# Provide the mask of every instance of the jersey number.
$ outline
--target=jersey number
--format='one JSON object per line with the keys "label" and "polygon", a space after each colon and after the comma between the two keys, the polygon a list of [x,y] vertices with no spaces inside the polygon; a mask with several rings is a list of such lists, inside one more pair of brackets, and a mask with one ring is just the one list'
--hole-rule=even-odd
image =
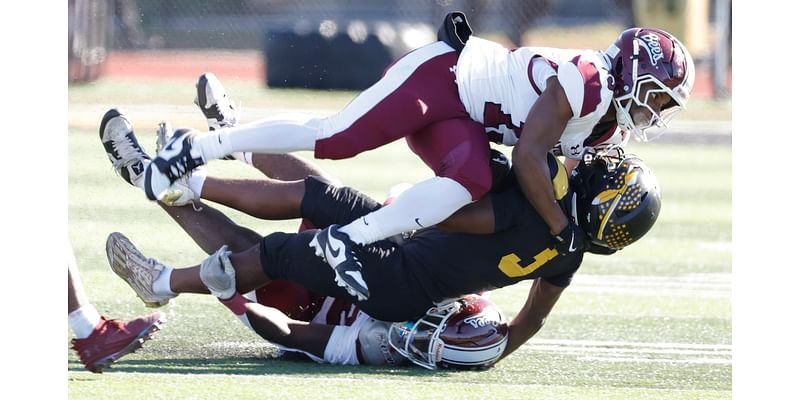
{"label": "jersey number", "polygon": [[[500,104],[490,102],[486,102],[484,106],[484,126],[487,128],[495,128],[496,132],[501,132],[500,129],[504,125],[508,130],[513,130],[516,136],[519,137],[522,127],[515,126],[510,115],[503,112]],[[502,136],[497,140],[494,141],[502,141]]]}
{"label": "jersey number", "polygon": [[509,254],[502,257],[498,266],[498,267],[507,277],[514,278],[529,275],[538,269],[558,255],[556,248],[547,248],[534,256],[533,262],[524,267],[520,264],[521,258],[514,253]]}

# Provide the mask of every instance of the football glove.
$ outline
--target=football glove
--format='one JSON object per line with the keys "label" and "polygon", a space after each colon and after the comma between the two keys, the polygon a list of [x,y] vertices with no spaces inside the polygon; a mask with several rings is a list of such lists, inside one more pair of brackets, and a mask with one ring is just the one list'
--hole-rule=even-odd
{"label": "football glove", "polygon": [[200,269],[200,277],[202,282],[209,290],[211,294],[222,300],[230,299],[236,292],[235,270],[229,259],[231,253],[228,249],[228,245],[223,245],[219,250],[202,262]]}
{"label": "football glove", "polygon": [[593,254],[602,255],[610,255],[616,253],[616,251],[618,250],[605,247],[591,243],[589,243],[586,249],[586,251]]}
{"label": "football glove", "polygon": [[556,244],[556,249],[562,256],[577,252],[581,252],[585,250],[587,242],[587,238],[586,234],[578,225],[568,222],[567,226],[558,234],[554,236]]}

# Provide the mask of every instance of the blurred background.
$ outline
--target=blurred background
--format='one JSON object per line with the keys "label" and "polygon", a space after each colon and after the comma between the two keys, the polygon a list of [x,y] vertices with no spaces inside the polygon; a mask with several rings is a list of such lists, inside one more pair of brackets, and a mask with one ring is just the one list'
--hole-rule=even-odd
{"label": "blurred background", "polygon": [[465,11],[476,35],[500,42],[508,47],[529,46],[605,49],[623,29],[634,26],[650,26],[665,29],[680,38],[692,52],[698,68],[698,80],[694,96],[724,99],[731,95],[731,0],[350,0],[345,2],[332,0],[69,0],[69,75],[71,83],[88,82],[107,76],[118,77],[155,76],[196,78],[197,72],[188,66],[202,64],[205,69],[274,87],[360,90],[376,81],[385,67],[405,52],[435,40],[435,33],[447,11]]}

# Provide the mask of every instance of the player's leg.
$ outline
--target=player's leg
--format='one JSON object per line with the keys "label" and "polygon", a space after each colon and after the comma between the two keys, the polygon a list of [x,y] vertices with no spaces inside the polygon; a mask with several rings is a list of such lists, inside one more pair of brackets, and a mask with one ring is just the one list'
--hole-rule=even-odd
{"label": "player's leg", "polygon": [[[305,352],[319,360],[325,355],[325,347],[334,330],[334,326],[313,324],[303,321],[294,320],[278,309],[253,302],[243,297],[237,290],[237,281],[241,281],[239,275],[243,269],[241,263],[246,261],[241,258],[233,257],[231,253],[223,248],[200,264],[199,276],[205,286],[215,296],[249,328],[253,330],[265,339],[276,344]],[[234,268],[234,262],[240,266]]]}
{"label": "player's leg", "polygon": [[364,151],[375,148],[407,135],[435,121],[468,116],[460,101],[451,69],[457,59],[455,52],[445,44],[438,42],[411,52],[387,69],[386,74],[374,85],[360,94],[337,114],[324,118],[281,116],[238,126],[216,130],[207,134],[188,132],[176,137],[154,161],[155,168],[148,168],[146,175],[146,192],[151,199],[158,198],[169,184],[205,162],[239,151],[251,151],[255,153],[284,153],[299,150],[314,150],[317,158],[341,159],[351,157]]}
{"label": "player's leg", "polygon": [[[352,189],[336,187],[318,178],[308,178],[303,181],[285,182],[269,180],[255,181],[227,180],[217,179],[209,177],[203,190],[203,197],[240,210],[261,218],[274,219],[296,218],[301,216],[316,226],[327,226],[331,224],[340,224],[366,214],[380,207],[378,203]],[[348,278],[343,271],[337,271],[337,280]],[[316,241],[317,248],[323,247]]]}
{"label": "player's leg", "polygon": [[[223,214],[209,206],[197,203],[192,207],[167,207],[161,204],[162,208],[194,239],[203,250],[210,254],[226,244],[236,251],[245,250],[258,242],[262,236],[253,231],[237,225]],[[117,173],[128,183],[141,188],[144,167],[152,161],[139,143],[132,124],[119,109],[111,109],[104,116],[100,126],[100,137],[109,158]],[[190,187],[201,188],[205,179],[205,173],[196,170],[190,177],[175,187],[190,195],[172,199],[175,204],[187,204],[198,200]],[[291,173],[291,169],[302,169],[304,164],[297,162],[286,162],[290,165],[284,168],[283,173]],[[172,134],[162,125],[159,137],[168,137]],[[278,161],[261,162],[277,169]]]}
{"label": "player's leg", "polygon": [[[122,233],[114,232],[107,238],[106,249],[107,257],[112,270],[130,286],[141,300],[149,307],[159,307],[165,305],[173,298],[182,293],[210,293],[199,277],[199,265],[182,268],[173,268],[154,258],[147,257],[126,237]],[[236,262],[238,272],[237,279],[237,288],[242,293],[247,293],[272,281],[263,272],[260,266],[260,255],[259,246],[255,245],[250,249],[231,255],[230,259]],[[205,259],[209,261],[219,257],[220,250]]]}
{"label": "player's leg", "polygon": [[81,361],[87,369],[93,372],[101,372],[119,358],[136,350],[157,331],[166,320],[163,314],[158,312],[136,318],[126,323],[115,319],[110,320],[99,314],[88,298],[84,290],[71,245],[69,245],[68,264],[68,322],[75,336],[72,342],[73,348],[78,354]]}
{"label": "player's leg", "polygon": [[[435,225],[443,221],[459,209],[484,195],[491,186],[491,173],[489,165],[489,146],[482,125],[467,118],[436,122],[407,138],[410,147],[433,169],[437,176],[416,184],[405,191],[389,205],[355,220],[340,228],[332,227],[321,231],[322,237],[314,243],[321,248],[319,252],[325,254],[324,250],[331,242],[335,248],[344,248],[343,253],[352,253],[355,244],[367,244],[398,234]],[[347,258],[340,256],[329,261],[339,276],[352,277],[343,281],[349,290],[357,291],[362,297],[368,297],[369,290],[359,282],[360,266],[355,257]]]}
{"label": "player's leg", "polygon": [[320,359],[324,359],[326,347],[336,326],[332,325],[311,323],[290,318],[278,309],[260,304],[251,302],[246,305],[246,315],[249,324],[256,333],[266,340],[284,347],[308,353]]}
{"label": "player's leg", "polygon": [[101,316],[90,302],[83,287],[77,267],[74,254],[69,244],[68,265],[68,320],[71,328],[76,337],[81,338],[88,337],[94,329],[101,321]]}
{"label": "player's leg", "polygon": [[492,176],[489,159],[490,150],[483,127],[478,123],[469,119],[459,119],[438,122],[406,138],[409,146],[435,173],[435,177],[419,183],[407,189],[390,205],[365,216],[343,227],[341,231],[348,234],[353,241],[360,244],[367,243],[395,234],[438,224],[464,206],[484,196],[492,186]]}
{"label": "player's leg", "polygon": [[208,177],[205,182],[201,194],[202,198],[236,209],[258,218],[272,220],[278,220],[291,219],[300,217],[300,205],[304,195],[305,187],[303,180],[292,181],[288,182],[270,179],[225,179]]}
{"label": "player's leg", "polygon": [[[232,127],[239,125],[239,113],[232,100],[228,95],[222,84],[213,73],[205,73],[200,76],[196,85],[197,94],[194,101],[208,121],[209,131]],[[288,154],[254,154],[250,152],[235,152],[230,156],[258,169],[267,176],[275,179],[287,181],[294,180],[299,180],[311,175],[326,176],[323,170],[318,166],[307,160]],[[164,146],[169,138],[165,136],[163,140]]]}
{"label": "player's leg", "polygon": [[338,180],[330,174],[323,170],[320,166],[309,160],[292,154],[253,154],[252,159],[252,165],[260,171],[266,176],[273,179],[284,181],[302,180],[309,176],[319,176],[324,178],[329,181],[340,184]]}
{"label": "player's leg", "polygon": [[[219,211],[208,205],[200,203],[193,195],[181,197],[182,202],[196,202],[192,206],[176,207],[169,207],[159,204],[192,238],[209,255],[226,243],[232,251],[244,251],[262,239],[260,234],[236,224]],[[118,173],[129,183],[139,182],[136,175],[124,173],[133,170],[127,167],[134,165],[145,165],[150,162],[149,156],[139,145],[131,123],[120,110],[110,110],[101,124],[100,136]],[[251,159],[254,165],[267,175],[288,178],[296,177],[301,178],[309,174],[323,174],[319,167],[292,155],[257,155]],[[148,265],[147,273],[157,275],[152,278],[152,283],[141,297],[146,298],[153,305],[164,303],[177,294],[171,290],[171,267],[158,265]],[[201,292],[205,290],[196,275],[186,274],[178,276],[180,283],[190,291]],[[189,186],[202,188],[205,175],[198,179],[200,174],[196,172],[183,185],[183,191],[190,192]],[[159,139],[162,143],[172,133],[163,123],[160,129]],[[284,302],[269,302],[281,308]],[[117,149],[128,149],[120,153]],[[131,278],[123,276],[127,281]],[[269,296],[272,301],[275,296]]]}
{"label": "player's leg", "polygon": [[232,251],[242,251],[251,247],[261,239],[262,235],[250,229],[237,224],[219,210],[210,205],[201,202],[196,204],[196,208],[192,206],[183,206],[177,207],[169,206],[159,203],[159,205],[192,239],[205,253],[210,254],[227,244]]}

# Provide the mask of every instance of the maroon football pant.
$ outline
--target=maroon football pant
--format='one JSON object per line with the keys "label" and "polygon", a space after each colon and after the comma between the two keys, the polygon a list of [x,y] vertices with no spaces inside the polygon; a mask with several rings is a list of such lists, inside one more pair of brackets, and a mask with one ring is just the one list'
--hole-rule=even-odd
{"label": "maroon football pant", "polygon": [[471,120],[459,97],[454,72],[458,57],[454,50],[442,42],[436,42],[408,53],[388,68],[381,80],[360,94],[341,111],[323,121],[322,137],[316,141],[315,157],[325,159],[344,159],[384,145],[404,137],[413,151],[439,176],[451,178],[465,187],[475,200],[481,197],[491,188],[491,176],[488,159],[489,150],[488,139],[481,124]]}

